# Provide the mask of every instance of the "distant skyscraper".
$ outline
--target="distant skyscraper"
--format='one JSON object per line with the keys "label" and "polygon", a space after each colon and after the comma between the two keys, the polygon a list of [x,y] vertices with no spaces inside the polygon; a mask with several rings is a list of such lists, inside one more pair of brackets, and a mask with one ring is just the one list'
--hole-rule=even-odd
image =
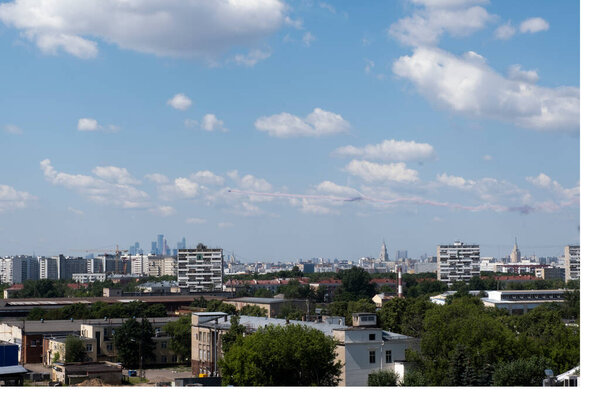
{"label": "distant skyscraper", "polygon": [[386,245],[384,240],[380,251],[379,260],[383,262],[390,261]]}
{"label": "distant skyscraper", "polygon": [[397,261],[401,259],[406,259],[408,258],[407,254],[407,250],[398,250],[396,253],[396,259]]}
{"label": "distant skyscraper", "polygon": [[158,234],[157,237],[157,249],[158,255],[162,255],[166,254],[163,252],[165,251],[164,246],[164,235],[162,234]]}
{"label": "distant skyscraper", "polygon": [[521,254],[519,248],[518,250],[517,240],[515,236],[515,243],[512,251],[510,255],[510,262],[513,263],[517,263],[521,261]]}
{"label": "distant skyscraper", "polygon": [[185,249],[186,247],[186,240],[184,236],[180,242],[177,242],[177,249]]}
{"label": "distant skyscraper", "polygon": [[151,243],[151,253],[154,255],[158,255],[158,248],[156,240]]}
{"label": "distant skyscraper", "polygon": [[450,284],[456,281],[461,281],[468,282],[473,276],[479,276],[480,270],[479,264],[480,260],[480,250],[479,245],[468,245],[456,240],[452,245],[439,245],[437,248],[437,280]]}

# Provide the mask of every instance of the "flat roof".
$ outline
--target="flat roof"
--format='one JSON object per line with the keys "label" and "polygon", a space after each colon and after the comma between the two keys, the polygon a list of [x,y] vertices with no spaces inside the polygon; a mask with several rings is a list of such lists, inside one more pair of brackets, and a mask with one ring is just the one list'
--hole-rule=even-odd
{"label": "flat roof", "polygon": [[[106,320],[102,319],[69,320],[44,320],[43,322],[38,320],[34,321],[12,320],[0,321],[0,325],[5,324],[17,327],[21,329],[26,333],[42,333],[75,332],[79,332],[82,324],[91,325],[98,325],[121,324],[129,318],[109,318]],[[176,317],[162,317],[160,318],[146,318],[152,323],[165,323],[179,319]]]}
{"label": "flat roof", "polygon": [[239,298],[230,298],[223,301],[228,302],[242,302],[247,303],[268,304],[272,304],[281,303],[286,301],[293,300],[294,299],[286,299],[268,298],[246,297],[241,297]]}

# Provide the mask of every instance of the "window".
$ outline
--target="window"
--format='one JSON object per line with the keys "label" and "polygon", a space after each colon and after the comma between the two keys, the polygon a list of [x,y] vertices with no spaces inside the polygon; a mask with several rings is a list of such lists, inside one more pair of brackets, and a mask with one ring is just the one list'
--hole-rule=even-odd
{"label": "window", "polygon": [[374,334],[369,334],[369,340],[375,340],[375,336],[377,336],[373,333]]}
{"label": "window", "polygon": [[92,352],[93,348],[92,344],[86,344],[86,352]]}
{"label": "window", "polygon": [[162,349],[166,349],[167,347],[167,343],[168,342],[165,341],[161,342],[161,347]]}
{"label": "window", "polygon": [[165,356],[161,356],[161,361],[162,363],[166,363],[167,361],[167,357]]}
{"label": "window", "polygon": [[108,343],[106,346],[106,347],[108,351],[112,351],[113,350],[113,346],[112,343]]}
{"label": "window", "polygon": [[178,362],[177,361],[177,355],[173,355],[171,361],[174,363]]}
{"label": "window", "polygon": [[392,351],[390,350],[386,350],[385,356],[386,358],[386,363],[391,363],[392,361]]}
{"label": "window", "polygon": [[369,362],[370,364],[374,364],[376,361],[375,351],[369,351]]}

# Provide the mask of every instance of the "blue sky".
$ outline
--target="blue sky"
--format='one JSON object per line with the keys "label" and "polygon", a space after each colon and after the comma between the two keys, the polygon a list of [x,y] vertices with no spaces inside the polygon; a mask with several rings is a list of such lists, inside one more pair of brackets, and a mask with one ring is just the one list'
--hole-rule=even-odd
{"label": "blue sky", "polygon": [[517,236],[523,255],[560,255],[565,244],[579,243],[579,4],[572,1],[486,1],[474,0],[318,1],[207,2],[199,1],[146,2],[15,0],[0,3],[0,253],[76,254],[75,250],[129,245],[138,240],[146,250],[158,232],[165,234],[172,246],[184,235],[191,244],[199,241],[235,252],[245,260],[291,260],[301,257],[357,258],[377,255],[382,238],[392,253],[405,248],[411,256],[435,253],[436,245],[458,239],[481,244],[483,255],[505,256]]}

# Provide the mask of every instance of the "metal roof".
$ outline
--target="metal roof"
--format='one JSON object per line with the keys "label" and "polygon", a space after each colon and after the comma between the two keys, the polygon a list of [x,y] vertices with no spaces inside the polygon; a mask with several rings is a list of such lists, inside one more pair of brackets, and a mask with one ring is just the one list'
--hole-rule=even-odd
{"label": "metal roof", "polygon": [[30,372],[22,366],[20,365],[13,365],[15,366],[10,366],[0,367],[0,376],[14,374],[25,373]]}

